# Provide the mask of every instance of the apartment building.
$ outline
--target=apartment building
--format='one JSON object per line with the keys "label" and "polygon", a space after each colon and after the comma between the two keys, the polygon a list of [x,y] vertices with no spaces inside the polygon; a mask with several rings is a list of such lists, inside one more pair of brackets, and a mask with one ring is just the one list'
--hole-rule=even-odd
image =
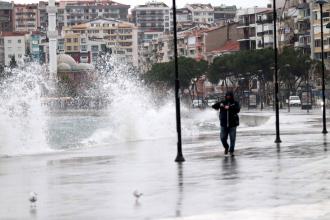
{"label": "apartment building", "polygon": [[140,71],[142,72],[146,72],[151,69],[152,65],[156,63],[159,63],[168,62],[172,60],[174,56],[173,36],[169,34],[164,34],[150,41],[145,42],[139,45],[138,60],[139,65],[138,66]]}
{"label": "apartment building", "polygon": [[223,23],[233,22],[236,15],[237,9],[235,5],[231,6],[228,6],[222,5],[220,6],[214,7],[214,20],[216,23],[225,24]]}
{"label": "apartment building", "polygon": [[0,32],[12,32],[13,30],[13,5],[15,5],[11,2],[12,3],[2,1],[0,1]]}
{"label": "apartment building", "polygon": [[[214,58],[220,54],[231,52],[239,50],[239,44],[237,40],[241,38],[243,35],[242,29],[237,29],[238,23],[228,23],[227,25],[219,27],[205,28],[195,27],[188,30],[178,32],[178,57],[182,56],[192,58],[198,60],[205,60],[209,62],[212,62]],[[139,66],[141,71],[145,72],[149,70],[154,63],[168,62],[172,60],[174,55],[173,36],[171,35],[164,35],[160,37],[144,43],[140,45],[139,54]]]}
{"label": "apartment building", "polygon": [[[314,55],[316,59],[321,59],[321,19],[320,21],[321,15],[319,5],[315,4],[313,10],[314,21],[313,25],[314,29],[314,42],[311,43],[314,43]],[[330,57],[330,29],[326,27],[329,22],[330,24],[330,4],[324,4],[323,7],[323,25],[324,49],[324,55],[325,59],[329,59]]]}
{"label": "apartment building", "polygon": [[[47,12],[48,2],[44,1],[39,1],[38,6],[38,19],[39,29],[42,31],[47,31],[48,25],[48,14]],[[55,4],[58,10],[57,9],[56,19],[57,27],[60,33],[61,30],[64,25],[64,8],[61,8],[59,2],[55,2]]]}
{"label": "apartment building", "polygon": [[177,22],[192,22],[192,12],[187,8],[181,8],[176,10],[177,18]]}
{"label": "apartment building", "polygon": [[34,62],[43,63],[46,61],[45,58],[45,54],[44,47],[40,44],[42,44],[42,42],[46,40],[46,34],[38,31],[37,31],[30,33],[28,44],[30,52],[31,57]]}
{"label": "apartment building", "polygon": [[4,65],[7,66],[9,65],[12,58],[14,56],[16,61],[18,61],[23,58],[26,52],[26,36],[24,36],[28,33],[20,32],[2,32],[0,35],[0,65]]}
{"label": "apartment building", "polygon": [[273,31],[274,27],[273,22],[273,13],[272,9],[270,9],[257,13],[256,16],[257,17],[256,24],[256,35],[257,33],[256,40],[256,49],[271,48],[273,48],[274,44],[274,40]]}
{"label": "apartment building", "polygon": [[39,28],[38,19],[39,15],[38,10],[38,4],[15,4],[14,7],[13,16],[14,26],[14,30],[17,32],[31,31],[35,31]]}
{"label": "apartment building", "polygon": [[211,4],[187,4],[186,7],[190,12],[191,10],[192,20],[194,22],[199,23],[214,23],[214,9]]}
{"label": "apartment building", "polygon": [[132,14],[132,22],[137,26],[138,30],[138,40],[139,44],[143,43],[144,36],[144,32],[149,31],[156,31],[160,32],[169,33],[171,29],[172,23],[171,9],[165,4],[160,2],[149,2],[144,5],[139,5],[133,8],[131,12]]}
{"label": "apartment building", "polygon": [[297,13],[296,11],[296,15],[294,18],[294,32],[296,36],[294,47],[303,50],[303,52],[307,54],[311,54],[311,15],[310,4],[308,3],[301,3],[296,7]]}
{"label": "apartment building", "polygon": [[60,8],[64,9],[64,26],[71,26],[80,24],[99,18],[112,19],[116,19],[124,21],[128,21],[128,10],[131,6],[118,3],[111,0],[90,0],[86,1],[60,1]]}
{"label": "apartment building", "polygon": [[257,28],[258,14],[269,11],[269,8],[262,8],[254,7],[256,8],[251,8],[241,9],[237,11],[237,17],[239,21],[239,24],[237,28],[242,29],[243,33],[243,34],[242,38],[238,39],[240,46],[241,50],[252,50],[257,49],[257,41],[259,38],[257,35]]}
{"label": "apartment building", "polygon": [[67,54],[71,56],[75,61],[79,63],[80,61],[80,34],[78,33],[67,33],[69,34],[65,34],[64,39],[64,46],[65,54]]}
{"label": "apartment building", "polygon": [[[102,41],[106,43],[106,47],[114,54],[120,59],[135,66],[139,65],[138,64],[137,55],[138,48],[137,43],[137,30],[134,24],[128,22],[111,19],[96,19],[82,24],[64,28],[65,42],[66,52],[73,53],[78,53],[82,38],[90,40],[89,42]],[[77,57],[72,56],[77,60]]]}

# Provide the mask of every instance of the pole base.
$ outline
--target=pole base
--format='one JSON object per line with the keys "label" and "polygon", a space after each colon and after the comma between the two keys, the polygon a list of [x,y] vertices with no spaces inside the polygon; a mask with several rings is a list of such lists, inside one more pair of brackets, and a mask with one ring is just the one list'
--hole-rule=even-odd
{"label": "pole base", "polygon": [[327,134],[329,132],[325,129],[323,129],[322,133],[325,134]]}
{"label": "pole base", "polygon": [[275,141],[273,142],[276,143],[281,143],[282,142],[280,138],[281,137],[276,137]]}
{"label": "pole base", "polygon": [[185,161],[184,157],[182,156],[184,155],[177,155],[176,160],[175,158],[175,162],[176,162],[180,163]]}

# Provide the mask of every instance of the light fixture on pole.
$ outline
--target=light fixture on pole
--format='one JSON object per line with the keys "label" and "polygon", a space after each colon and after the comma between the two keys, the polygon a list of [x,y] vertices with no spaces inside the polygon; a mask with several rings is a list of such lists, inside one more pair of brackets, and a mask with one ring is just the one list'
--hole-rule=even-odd
{"label": "light fixture on pole", "polygon": [[276,123],[276,136],[275,143],[281,143],[280,135],[279,116],[279,99],[278,94],[279,90],[278,79],[278,65],[277,60],[278,56],[277,43],[277,31],[276,22],[277,18],[276,7],[276,0],[273,0],[273,14],[274,36],[274,68],[275,86],[275,105]]}
{"label": "light fixture on pole", "polygon": [[323,32],[323,4],[329,3],[328,2],[328,0],[316,0],[315,3],[319,4],[320,8],[320,12],[321,28],[321,52],[322,70],[322,88],[323,112],[323,128],[322,133],[324,134],[328,133],[326,127],[326,112],[325,93],[325,75],[324,56],[324,51]]}
{"label": "light fixture on pole", "polygon": [[184,162],[185,160],[182,153],[182,148],[181,129],[181,124],[180,107],[180,103],[179,92],[180,84],[178,74],[178,62],[177,43],[177,37],[176,8],[176,1],[174,0],[171,2],[173,3],[172,7],[173,13],[173,18],[174,38],[174,53],[175,73],[175,91],[176,111],[176,116],[177,134],[178,138],[177,147],[177,155],[175,161],[176,162]]}

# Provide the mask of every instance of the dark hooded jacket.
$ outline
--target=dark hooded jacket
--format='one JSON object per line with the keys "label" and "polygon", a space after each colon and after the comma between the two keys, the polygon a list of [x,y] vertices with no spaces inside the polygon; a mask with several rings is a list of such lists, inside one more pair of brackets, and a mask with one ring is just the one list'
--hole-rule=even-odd
{"label": "dark hooded jacket", "polygon": [[[232,92],[228,92],[227,91],[225,100],[223,100],[214,104],[212,107],[213,108],[217,110],[221,109],[220,110],[219,117],[221,126],[224,127],[237,127],[239,124],[239,118],[238,114],[240,111],[240,106],[238,102],[234,100],[234,96]],[[229,109],[228,110],[224,108],[227,104],[229,107]],[[227,99],[227,96],[229,96],[232,98]]]}

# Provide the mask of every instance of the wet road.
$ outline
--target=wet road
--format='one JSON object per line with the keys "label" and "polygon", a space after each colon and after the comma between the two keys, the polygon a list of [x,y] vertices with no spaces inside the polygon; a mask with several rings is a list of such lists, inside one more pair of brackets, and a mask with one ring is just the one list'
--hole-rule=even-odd
{"label": "wet road", "polygon": [[[283,144],[278,145],[274,144],[273,113],[245,112],[238,133],[236,158],[224,157],[219,142],[217,129],[206,121],[203,114],[196,114],[193,119],[202,129],[192,131],[184,137],[184,155],[187,161],[181,165],[174,163],[176,152],[176,138],[162,138],[146,141],[136,141],[113,144],[105,144],[74,149],[67,149],[53,153],[28,156],[4,157],[0,158],[0,219],[172,219],[295,219],[330,219],[329,203],[330,195],[330,162],[329,158],[330,138],[321,134],[320,117],[317,111],[308,115],[293,112],[282,117],[281,128]],[[31,208],[28,199],[30,190],[38,193],[37,208]],[[134,190],[142,191],[143,195],[137,202],[133,195]]]}

